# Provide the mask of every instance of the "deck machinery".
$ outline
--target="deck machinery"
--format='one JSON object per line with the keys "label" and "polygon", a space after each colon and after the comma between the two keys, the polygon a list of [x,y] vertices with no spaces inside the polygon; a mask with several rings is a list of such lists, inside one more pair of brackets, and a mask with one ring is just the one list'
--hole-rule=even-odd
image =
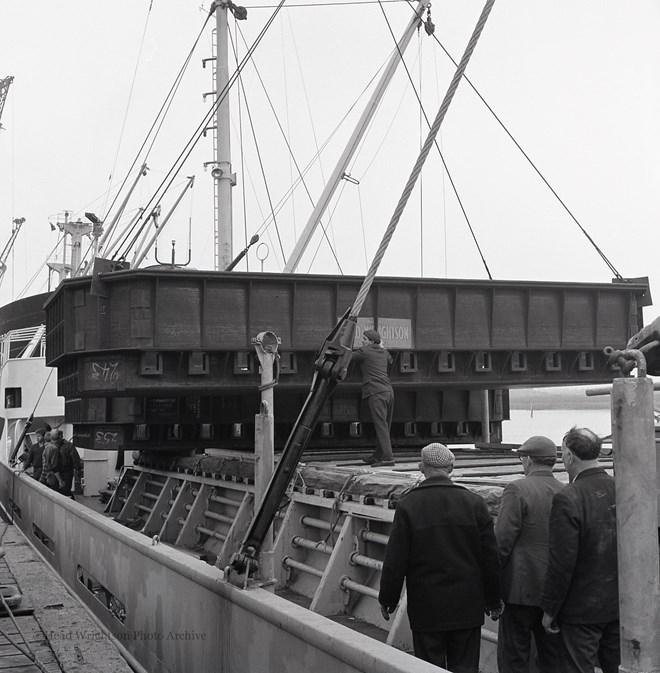
{"label": "deck machinery", "polygon": [[[59,394],[65,397],[66,421],[73,423],[75,444],[92,449],[168,450],[182,453],[210,447],[252,449],[254,416],[259,409],[259,367],[252,340],[260,331],[272,331],[281,341],[275,400],[275,449],[283,446],[309,390],[317,349],[354,299],[362,279],[348,276],[202,272],[162,268],[118,271],[65,280],[47,302],[47,365],[57,367]],[[642,326],[641,309],[649,290],[645,283],[580,284],[398,278],[378,278],[369,293],[356,329],[378,328],[394,358],[390,373],[396,395],[392,436],[395,450],[435,440],[450,443],[472,443],[484,440],[483,407],[487,399],[490,439],[501,443],[503,422],[508,418],[508,388],[597,383],[612,379],[602,347],[623,343]],[[358,449],[374,446],[367,408],[361,404],[359,372],[350,372],[325,406],[310,442],[310,449]]]}

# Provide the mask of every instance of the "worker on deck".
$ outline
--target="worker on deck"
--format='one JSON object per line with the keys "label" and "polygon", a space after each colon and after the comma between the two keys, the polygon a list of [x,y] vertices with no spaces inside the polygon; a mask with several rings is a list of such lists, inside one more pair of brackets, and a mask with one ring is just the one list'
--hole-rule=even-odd
{"label": "worker on deck", "polygon": [[42,459],[42,472],[40,482],[54,490],[59,491],[64,483],[60,471],[60,457],[59,446],[52,442],[52,431],[44,433],[45,446]]}
{"label": "worker on deck", "polygon": [[378,601],[385,621],[395,609],[405,580],[407,591],[407,611],[413,638],[415,656],[454,673],[479,673],[481,630],[485,612],[496,620],[501,614],[499,563],[492,518],[482,497],[452,482],[449,476],[453,470],[454,455],[444,444],[432,443],[422,449],[420,468],[426,479],[402,497],[398,503],[383,563]]}
{"label": "worker on deck", "polygon": [[362,399],[367,400],[376,436],[376,448],[372,455],[362,462],[375,467],[380,466],[394,466],[390,435],[390,430],[393,412],[394,394],[388,375],[388,367],[392,359],[382,342],[380,334],[374,330],[365,330],[362,337],[363,346],[353,352],[352,361],[360,364],[362,379]]}
{"label": "worker on deck", "polygon": [[74,473],[80,473],[82,466],[82,462],[75,446],[63,437],[63,433],[61,429],[56,429],[51,432],[51,441],[59,448],[59,470],[62,480],[60,484],[60,493],[69,497],[75,499],[72,488],[73,485]]}
{"label": "worker on deck", "polygon": [[565,486],[553,476],[553,467],[557,459],[557,445],[546,436],[532,436],[516,450],[522,463],[525,478],[512,481],[504,488],[495,528],[502,571],[502,593],[505,605],[498,631],[498,673],[529,673],[532,635],[536,644],[539,673],[559,673],[557,635],[546,633],[542,625],[543,610],[539,607],[547,565],[550,512],[554,495]]}
{"label": "worker on deck", "polygon": [[46,432],[44,429],[40,429],[35,432],[36,442],[31,446],[23,463],[22,473],[32,466],[32,477],[39,481],[41,477],[43,462],[43,455],[45,447],[45,442],[44,437]]}
{"label": "worker on deck", "polygon": [[618,673],[620,661],[619,608],[615,482],[597,463],[602,441],[592,430],[574,427],[564,435],[561,456],[571,482],[554,496],[550,518],[548,563],[541,603],[544,612],[543,625],[547,632],[559,634],[559,670],[563,673],[587,673],[599,666],[603,673]]}

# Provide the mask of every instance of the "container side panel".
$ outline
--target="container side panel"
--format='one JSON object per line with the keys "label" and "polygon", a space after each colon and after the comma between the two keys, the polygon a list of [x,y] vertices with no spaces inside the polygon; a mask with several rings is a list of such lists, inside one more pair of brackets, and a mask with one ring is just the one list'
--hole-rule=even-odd
{"label": "container side panel", "polygon": [[296,285],[294,304],[294,320],[295,324],[294,341],[291,345],[297,349],[304,349],[317,350],[322,345],[323,341],[336,322],[335,309],[335,289],[334,284],[301,284]]}
{"label": "container side panel", "polygon": [[588,291],[568,291],[565,296],[562,344],[564,348],[589,349],[595,346],[595,294]]}
{"label": "container side panel", "polygon": [[561,345],[562,291],[542,290],[531,290],[529,304],[529,348],[554,349],[559,349]]}
{"label": "container side panel", "polygon": [[204,347],[213,350],[220,350],[243,349],[248,348],[250,344],[247,333],[248,328],[249,282],[229,281],[224,280],[220,282],[209,281],[206,289],[204,313]]}
{"label": "container side panel", "polygon": [[492,307],[491,290],[487,288],[467,288],[458,290],[456,302],[456,322],[455,347],[461,349],[489,349],[491,342],[491,326]]}
{"label": "container side panel", "polygon": [[159,287],[156,314],[156,344],[158,348],[171,349],[201,348],[202,343],[201,334],[201,287],[200,283],[180,282],[176,284],[160,282]]}
{"label": "container side panel", "polygon": [[453,289],[437,287],[439,288],[420,288],[416,321],[415,342],[417,349],[434,349],[447,350],[454,347],[454,293]]}
{"label": "container side panel", "polygon": [[524,349],[527,343],[526,326],[526,319],[527,315],[526,304],[527,292],[521,289],[497,289],[494,295],[492,348],[497,349]]}
{"label": "container side panel", "polygon": [[253,282],[250,299],[250,324],[253,333],[247,336],[251,338],[264,331],[272,331],[280,338],[283,347],[290,347],[292,340],[292,299],[293,283],[269,283]]}
{"label": "container side panel", "polygon": [[612,292],[602,291],[598,294],[596,338],[596,347],[601,348],[608,346],[622,349],[626,345],[629,335],[625,327],[627,321],[629,300],[629,295]]}

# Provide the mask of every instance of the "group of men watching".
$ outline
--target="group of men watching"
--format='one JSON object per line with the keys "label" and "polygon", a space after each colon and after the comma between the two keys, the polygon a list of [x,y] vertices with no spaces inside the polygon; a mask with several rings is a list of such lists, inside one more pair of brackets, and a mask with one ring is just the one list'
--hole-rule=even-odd
{"label": "group of men watching", "polygon": [[35,432],[36,440],[29,449],[23,463],[21,471],[25,471],[32,466],[32,477],[63,495],[75,499],[73,492],[73,482],[75,473],[79,473],[82,467],[82,462],[75,446],[63,437],[63,432],[59,429],[50,430],[40,429]]}
{"label": "group of men watching", "polygon": [[499,673],[529,673],[534,639],[540,673],[587,673],[599,666],[604,673],[617,673],[620,662],[615,498],[614,481],[597,462],[602,440],[589,429],[574,427],[563,438],[560,455],[570,479],[567,486],[556,480],[552,471],[557,458],[557,447],[549,438],[535,435],[522,444],[518,450],[525,477],[511,482],[505,487],[495,525],[482,497],[451,481],[455,455],[443,444],[430,444],[422,450],[420,468],[426,479],[399,500],[382,568],[379,600],[385,620],[396,608],[405,579],[407,592],[407,607],[416,656],[455,673],[479,673],[480,633],[485,614],[500,620],[497,655]]}

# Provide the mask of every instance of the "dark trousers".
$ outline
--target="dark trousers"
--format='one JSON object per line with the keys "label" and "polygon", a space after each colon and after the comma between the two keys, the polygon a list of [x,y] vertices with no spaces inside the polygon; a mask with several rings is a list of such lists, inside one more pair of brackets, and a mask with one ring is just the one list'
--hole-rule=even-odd
{"label": "dark trousers", "polygon": [[415,656],[454,673],[478,673],[479,667],[481,636],[481,630],[479,626],[473,628],[450,631],[426,632],[412,631]]}
{"label": "dark trousers", "polygon": [[613,622],[594,624],[568,624],[560,621],[560,639],[559,654],[562,673],[582,673],[593,672],[595,666],[599,666],[604,673],[618,673],[620,660],[619,620]]}
{"label": "dark trousers", "polygon": [[538,667],[539,673],[564,673],[559,667],[558,658],[558,652],[559,640],[557,635],[547,634],[543,628],[542,623],[543,612],[539,607],[507,604],[500,618],[498,630],[498,645],[497,656],[499,673],[529,673],[530,669],[531,644],[533,634],[538,656]]}
{"label": "dark trousers", "polygon": [[72,490],[74,474],[74,470],[70,470],[60,469],[60,475],[64,483],[60,490],[60,493],[68,497],[73,497]]}
{"label": "dark trousers", "polygon": [[384,392],[371,395],[368,399],[368,404],[376,435],[376,449],[373,455],[379,460],[389,461],[393,460],[393,456],[390,437],[390,430],[393,412],[393,405],[394,397],[392,392]]}

